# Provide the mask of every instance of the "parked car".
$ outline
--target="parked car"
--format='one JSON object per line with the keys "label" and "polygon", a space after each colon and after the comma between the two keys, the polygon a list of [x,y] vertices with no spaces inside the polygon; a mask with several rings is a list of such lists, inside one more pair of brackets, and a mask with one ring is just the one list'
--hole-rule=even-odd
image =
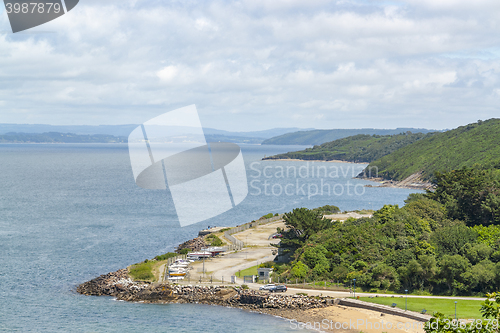
{"label": "parked car", "polygon": [[283,236],[282,234],[276,234],[272,236],[273,239],[280,238],[284,237]]}
{"label": "parked car", "polygon": [[287,291],[287,287],[284,285],[277,285],[273,287],[267,290],[269,290],[269,292],[285,292]]}
{"label": "parked car", "polygon": [[276,287],[276,285],[274,284],[267,284],[265,285],[260,287],[259,290],[269,290],[274,287]]}

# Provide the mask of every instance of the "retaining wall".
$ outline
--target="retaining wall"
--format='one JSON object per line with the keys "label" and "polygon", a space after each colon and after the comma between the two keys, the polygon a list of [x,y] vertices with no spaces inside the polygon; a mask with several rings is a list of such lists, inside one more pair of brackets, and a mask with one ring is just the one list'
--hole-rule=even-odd
{"label": "retaining wall", "polygon": [[244,242],[241,241],[232,236],[232,235],[256,226],[265,224],[273,222],[282,219],[282,214],[278,216],[277,216],[267,219],[260,220],[249,222],[224,232],[224,237],[230,241],[237,250],[241,250],[244,246]]}
{"label": "retaining wall", "polygon": [[384,313],[403,317],[411,319],[417,321],[422,322],[426,322],[430,320],[432,316],[410,311],[405,311],[401,309],[397,308],[393,308],[388,306],[382,305],[351,299],[347,299],[338,299],[338,304],[345,306],[366,309]]}

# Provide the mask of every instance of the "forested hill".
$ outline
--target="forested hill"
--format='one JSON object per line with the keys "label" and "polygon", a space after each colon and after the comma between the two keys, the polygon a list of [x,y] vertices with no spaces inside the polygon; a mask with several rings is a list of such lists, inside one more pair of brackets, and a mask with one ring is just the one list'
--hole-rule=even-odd
{"label": "forested hill", "polygon": [[421,173],[420,180],[431,180],[436,171],[447,171],[469,167],[477,167],[481,169],[500,169],[500,119],[491,119],[486,121],[480,121],[448,131],[433,135],[401,148],[381,158],[370,163],[369,170],[378,170],[378,176],[387,179],[402,180],[413,174]]}
{"label": "forested hill", "polygon": [[362,134],[340,139],[300,151],[286,153],[272,156],[265,159],[289,159],[312,160],[339,160],[362,163],[364,162],[368,163],[380,158],[410,144],[422,139],[433,135],[435,133],[428,133],[428,134],[408,132],[396,135],[368,135]]}
{"label": "forested hill", "polygon": [[127,143],[127,137],[118,137],[111,135],[102,134],[86,135],[80,135],[69,133],[47,132],[49,133],[8,133],[0,136],[0,143]]}
{"label": "forested hill", "polygon": [[432,130],[424,129],[408,128],[386,129],[381,129],[366,128],[362,129],[342,129],[320,130],[313,130],[288,133],[268,139],[262,142],[262,144],[285,145],[320,145],[324,143],[344,138],[361,134],[370,135],[394,135],[407,132],[418,133],[426,133],[433,132]]}

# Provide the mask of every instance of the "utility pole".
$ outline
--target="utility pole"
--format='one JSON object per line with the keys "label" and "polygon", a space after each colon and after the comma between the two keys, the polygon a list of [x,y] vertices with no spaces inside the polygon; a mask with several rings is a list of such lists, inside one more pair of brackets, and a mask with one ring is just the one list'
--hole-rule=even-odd
{"label": "utility pole", "polygon": [[406,295],[405,304],[405,311],[407,311],[407,294],[408,290],[406,288],[405,290]]}

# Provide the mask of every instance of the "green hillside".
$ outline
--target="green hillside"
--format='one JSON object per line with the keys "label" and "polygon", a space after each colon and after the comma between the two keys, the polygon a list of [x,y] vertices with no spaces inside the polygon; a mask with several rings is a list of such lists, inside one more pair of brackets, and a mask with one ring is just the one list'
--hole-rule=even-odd
{"label": "green hillside", "polygon": [[263,141],[262,144],[285,145],[318,145],[340,139],[361,134],[370,135],[395,135],[408,132],[417,133],[428,133],[433,131],[425,129],[408,128],[386,129],[381,129],[365,128],[363,129],[342,129],[320,130],[314,130],[294,132],[281,135]]}
{"label": "green hillside", "polygon": [[380,158],[412,143],[422,139],[433,135],[434,133],[425,134],[408,132],[396,135],[387,135],[383,136],[377,135],[367,135],[361,134],[329,142],[300,151],[287,153],[269,157],[265,159],[290,159],[313,160],[341,160],[353,162],[364,162],[368,163]]}
{"label": "green hillside", "polygon": [[421,180],[432,180],[435,171],[448,171],[465,167],[471,167],[479,165],[483,169],[500,169],[500,119],[491,119],[486,121],[480,121],[445,132],[439,133],[419,140],[377,160],[370,163],[369,167],[372,171],[378,168],[378,176],[386,179],[401,180],[415,173],[422,173]]}

